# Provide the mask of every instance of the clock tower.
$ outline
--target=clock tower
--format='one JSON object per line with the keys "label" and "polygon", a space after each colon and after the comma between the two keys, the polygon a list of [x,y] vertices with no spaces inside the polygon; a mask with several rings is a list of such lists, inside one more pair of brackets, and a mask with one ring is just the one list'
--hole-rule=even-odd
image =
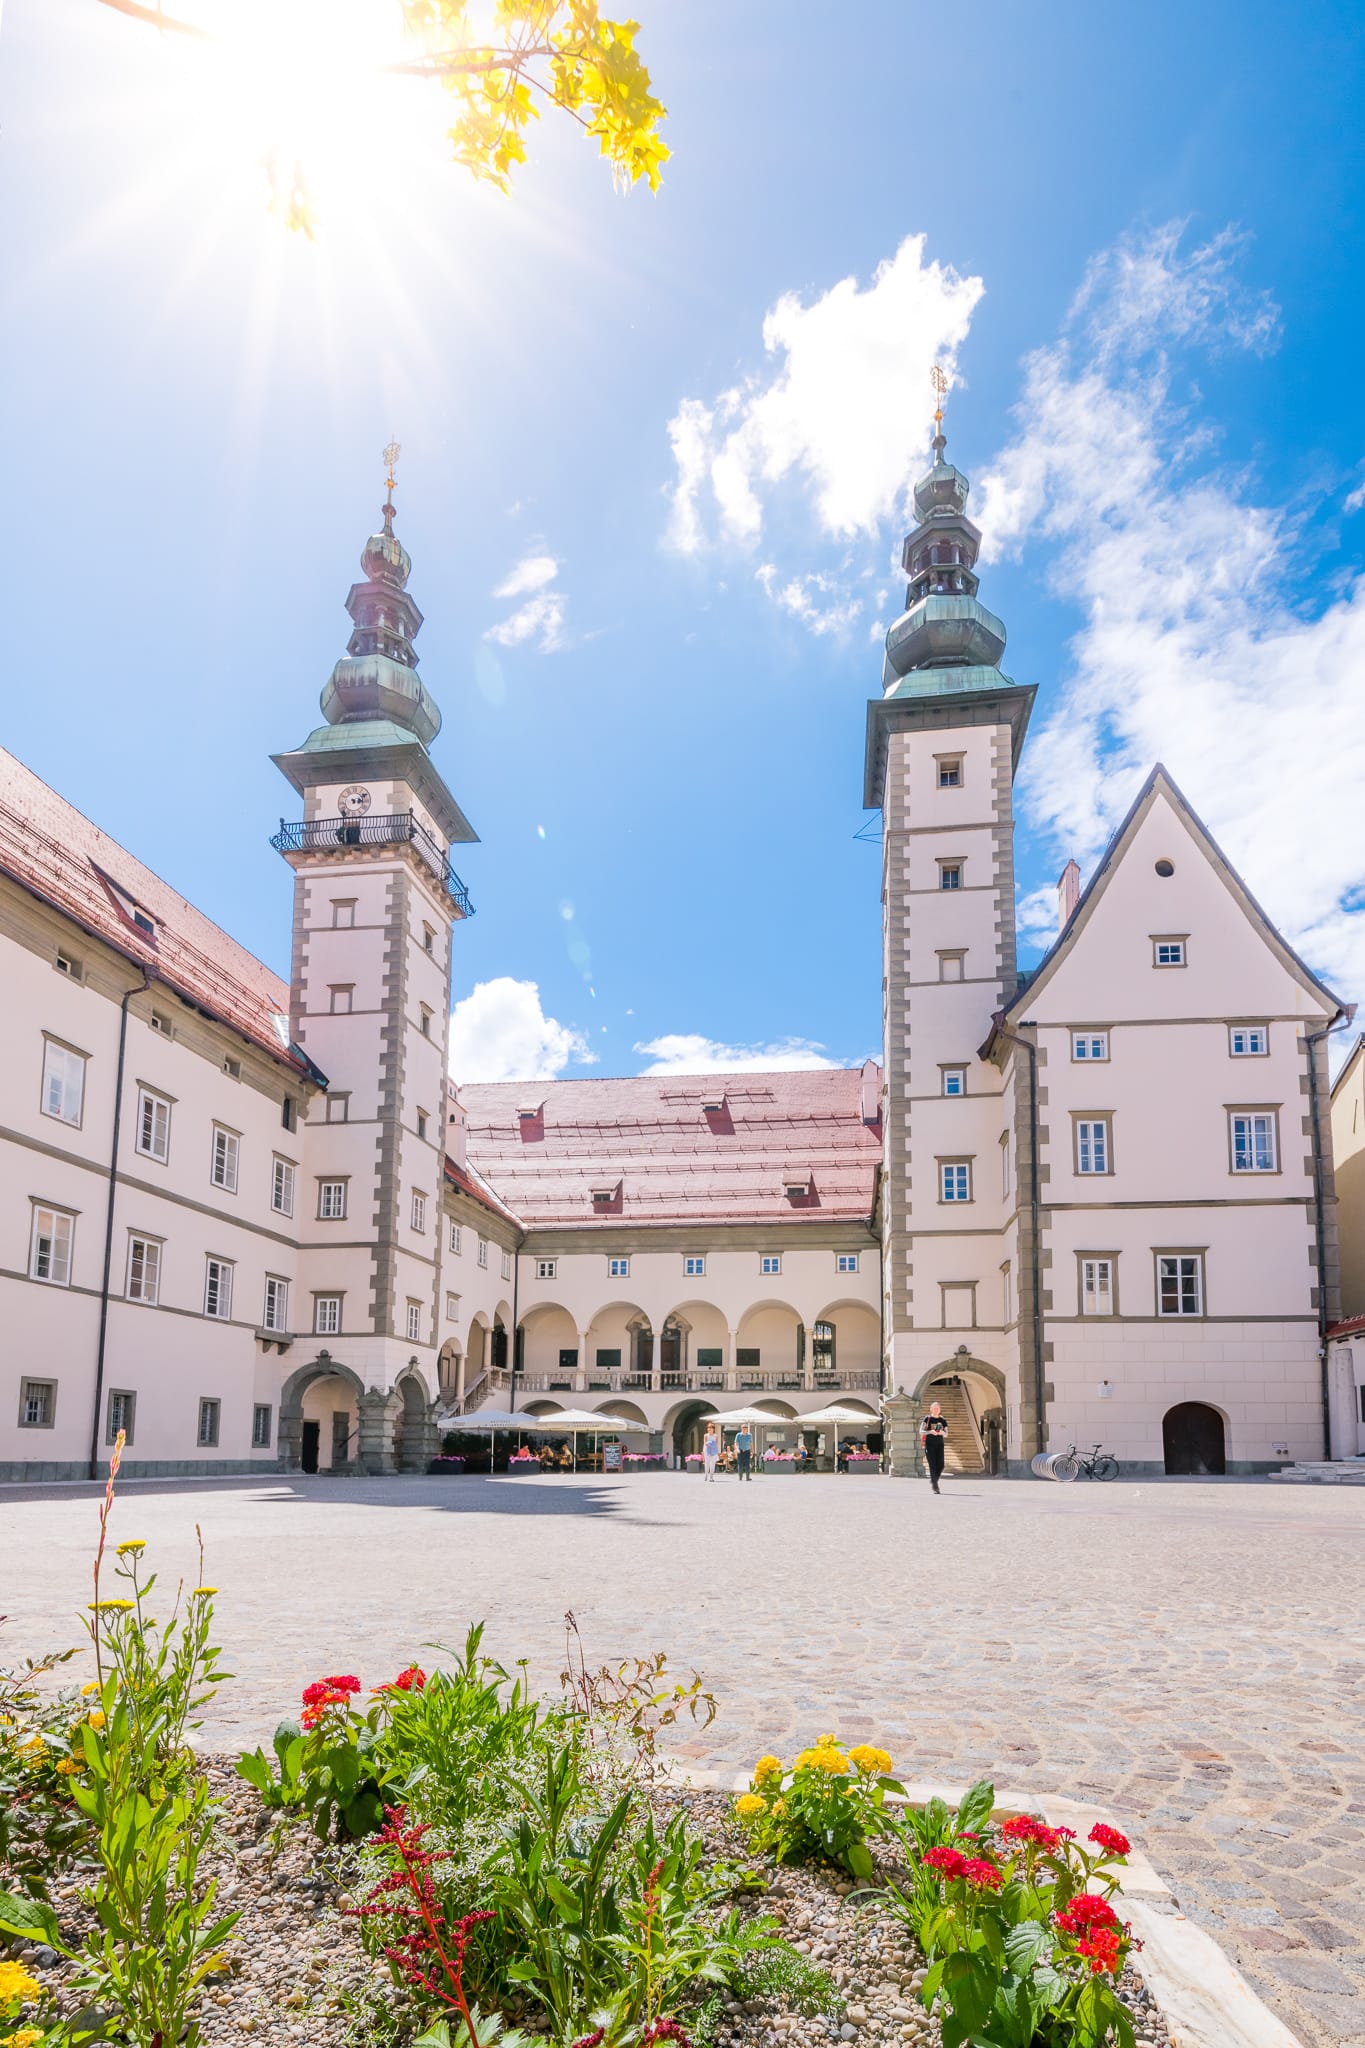
{"label": "clock tower", "polygon": [[430,756],[441,714],[418,675],[413,643],[423,618],[407,588],[412,562],[394,533],[392,450],[381,530],[364,543],[362,572],[345,601],[354,629],[320,696],[325,722],[296,749],[272,757],[302,800],[302,817],[283,821],[273,843],[295,872],[290,1035],[328,1079],[305,1131],[294,1136],[296,1227],[301,1244],[299,1296],[292,1319],[300,1334],[280,1417],[281,1462],[297,1463],[304,1425],[302,1401],[311,1379],[334,1375],[353,1405],[357,1423],[332,1460],[374,1471],[424,1467],[434,1436],[439,1330],[442,1195],[452,929],[472,908],[450,860],[451,847],[477,838]]}

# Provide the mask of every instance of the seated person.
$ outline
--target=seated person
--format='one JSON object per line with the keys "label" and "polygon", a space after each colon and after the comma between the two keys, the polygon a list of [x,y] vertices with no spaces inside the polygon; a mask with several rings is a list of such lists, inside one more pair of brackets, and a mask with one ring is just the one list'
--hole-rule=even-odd
{"label": "seated person", "polygon": [[798,1470],[804,1469],[808,1461],[808,1453],[803,1436],[798,1436],[793,1455],[795,1465]]}
{"label": "seated person", "polygon": [[560,1447],[557,1461],[560,1470],[572,1470],[575,1461],[569,1444],[565,1442]]}
{"label": "seated person", "polygon": [[547,1442],[541,1446],[539,1453],[539,1461],[543,1470],[548,1472],[556,1469],[556,1454],[553,1446]]}

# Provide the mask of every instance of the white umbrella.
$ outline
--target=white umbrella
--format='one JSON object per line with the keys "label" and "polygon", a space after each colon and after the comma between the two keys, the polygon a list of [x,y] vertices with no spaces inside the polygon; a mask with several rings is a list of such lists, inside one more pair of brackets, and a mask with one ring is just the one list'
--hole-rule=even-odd
{"label": "white umbrella", "polygon": [[524,1414],[508,1411],[482,1410],[466,1415],[447,1413],[441,1417],[441,1426],[450,1431],[475,1433],[511,1429],[524,1429],[527,1425],[527,1419]]}
{"label": "white umbrella", "polygon": [[738,1427],[742,1424],[776,1427],[785,1427],[801,1419],[793,1416],[776,1414],[769,1410],[752,1407],[720,1412],[701,1418],[707,1421],[714,1421],[723,1428]]}
{"label": "white umbrella", "polygon": [[841,1425],[845,1428],[871,1425],[878,1419],[872,1415],[837,1404],[821,1409],[797,1418],[801,1426],[829,1426],[833,1428],[836,1468],[838,1456],[838,1433]]}

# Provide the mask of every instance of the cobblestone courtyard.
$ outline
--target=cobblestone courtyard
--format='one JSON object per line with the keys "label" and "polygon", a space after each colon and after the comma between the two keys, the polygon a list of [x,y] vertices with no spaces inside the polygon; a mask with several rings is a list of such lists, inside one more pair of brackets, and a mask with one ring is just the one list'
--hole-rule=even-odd
{"label": "cobblestone courtyard", "polygon": [[[680,1671],[698,1668],[722,1704],[713,1729],[680,1745],[697,1761],[740,1770],[768,1747],[785,1753],[824,1728],[883,1743],[912,1778],[960,1781],[989,1772],[1003,1788],[1101,1800],[1140,1840],[1188,1913],[1213,1933],[1305,2044],[1365,2044],[1365,1639],[1365,1490],[1278,1489],[1266,1484],[1075,1485],[957,1481],[936,1501],[924,1485],[864,1478],[762,1479],[748,1488],[669,1475],[614,1479],[291,1481],[127,1485],[117,1503],[114,1537],[143,1536],[164,1580],[195,1575],[194,1522],[202,1526],[227,1666],[236,1673],[205,1733],[214,1748],[268,1735],[310,1677],[337,1668],[377,1683],[429,1642],[458,1643],[470,1620],[487,1617],[486,1647],[507,1664],[525,1657],[533,1682],[553,1687],[562,1664],[563,1610],[573,1607],[593,1660],[664,1648]],[[0,1491],[0,1602],[4,1659],[70,1640],[88,1593],[97,1504],[92,1488]]]}

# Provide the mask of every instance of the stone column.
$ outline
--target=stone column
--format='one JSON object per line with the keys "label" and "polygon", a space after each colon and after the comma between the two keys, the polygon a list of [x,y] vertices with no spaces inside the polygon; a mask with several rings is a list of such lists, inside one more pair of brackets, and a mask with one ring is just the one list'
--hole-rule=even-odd
{"label": "stone column", "polygon": [[884,1397],[882,1404],[884,1447],[888,1470],[892,1476],[909,1477],[923,1476],[923,1466],[919,1443],[920,1404],[899,1389],[896,1394]]}
{"label": "stone column", "polygon": [[801,1377],[804,1390],[813,1391],[815,1384],[815,1368],[814,1331],[813,1326],[803,1326],[804,1346],[804,1363]]}
{"label": "stone column", "polygon": [[391,1394],[377,1390],[370,1390],[359,1397],[358,1445],[356,1463],[360,1472],[368,1475],[391,1474],[397,1469],[394,1447],[394,1412]]}
{"label": "stone column", "polygon": [[588,1383],[588,1361],[587,1332],[576,1332],[578,1353],[578,1366],[575,1378],[575,1388],[579,1391],[587,1390]]}
{"label": "stone column", "polygon": [[467,1365],[467,1352],[463,1351],[457,1355],[456,1370],[456,1379],[454,1393],[454,1404],[457,1409],[462,1411],[465,1397]]}
{"label": "stone column", "polygon": [[725,1349],[725,1387],[729,1392],[737,1389],[736,1343],[737,1331],[728,1328]]}

